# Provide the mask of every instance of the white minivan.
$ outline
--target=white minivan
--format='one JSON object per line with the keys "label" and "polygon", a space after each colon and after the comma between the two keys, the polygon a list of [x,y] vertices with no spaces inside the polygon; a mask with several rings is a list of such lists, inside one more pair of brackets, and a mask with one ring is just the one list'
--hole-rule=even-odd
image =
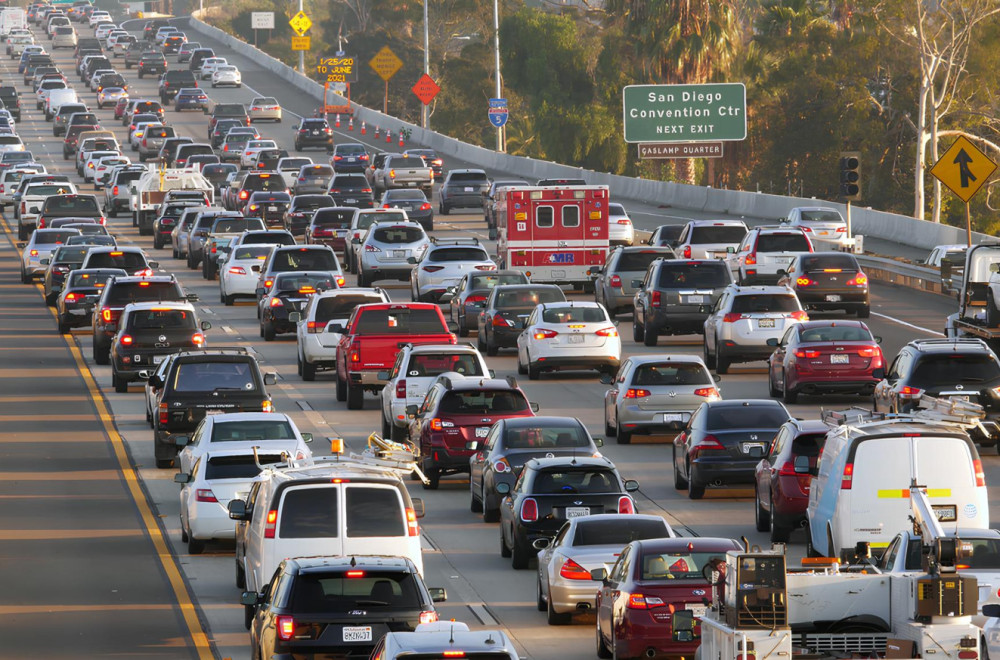
{"label": "white minivan", "polygon": [[858,542],[867,542],[875,554],[881,554],[897,534],[911,526],[910,485],[926,486],[928,496],[942,526],[948,532],[958,528],[988,529],[990,520],[987,489],[981,459],[974,444],[961,426],[912,416],[883,419],[873,418],[857,420],[857,411],[852,415],[830,411],[824,414],[824,421],[832,425],[810,489],[807,513],[810,555],[837,557],[853,552]]}
{"label": "white minivan", "polygon": [[266,467],[245,500],[232,500],[228,506],[230,517],[238,521],[236,533],[236,565],[237,587],[260,592],[270,580],[282,559],[305,556],[384,555],[409,557],[423,575],[420,531],[417,519],[423,515],[423,501],[410,497],[398,470],[355,459],[335,456],[314,459],[316,463],[300,467]]}

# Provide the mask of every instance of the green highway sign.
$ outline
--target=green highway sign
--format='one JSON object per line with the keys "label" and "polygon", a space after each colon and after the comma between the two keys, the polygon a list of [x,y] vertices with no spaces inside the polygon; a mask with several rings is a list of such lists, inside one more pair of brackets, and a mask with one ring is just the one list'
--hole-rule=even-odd
{"label": "green highway sign", "polygon": [[733,141],[745,140],[747,132],[746,105],[746,88],[741,82],[691,85],[630,85],[623,89],[624,140],[630,143]]}

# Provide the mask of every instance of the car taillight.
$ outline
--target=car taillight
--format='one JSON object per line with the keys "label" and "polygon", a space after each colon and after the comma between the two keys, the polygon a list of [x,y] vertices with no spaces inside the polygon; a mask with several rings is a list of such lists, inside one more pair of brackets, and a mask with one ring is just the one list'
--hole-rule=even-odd
{"label": "car taillight", "polygon": [[352,364],[353,363],[360,363],[360,344],[357,340],[352,343],[350,354]]}
{"label": "car taillight", "polygon": [[242,267],[239,266],[229,267],[228,272],[236,275],[247,275],[246,270]]}
{"label": "car taillight", "polygon": [[898,397],[902,399],[919,399],[922,395],[923,390],[922,389],[910,386],[905,386],[898,392]]}
{"label": "car taillight", "polygon": [[431,430],[436,431],[442,431],[446,428],[454,428],[455,425],[454,422],[448,420],[444,420],[440,418],[433,418],[430,423]]}
{"label": "car taillight", "polygon": [[133,337],[129,335],[122,335],[120,339],[121,343],[125,345],[132,345],[134,341]]}
{"label": "car taillight", "polygon": [[444,269],[444,267],[442,266],[425,266],[421,268],[423,270],[430,273],[437,272]]}
{"label": "car taillight", "polygon": [[616,274],[610,277],[609,283],[612,288],[622,288],[622,281],[620,276]]}
{"label": "car taillight", "polygon": [[618,504],[618,514],[634,514],[635,510],[634,503],[631,497],[627,496],[620,496]]}
{"label": "car taillight", "polygon": [[708,387],[706,388],[698,388],[694,390],[694,395],[697,396],[716,399],[720,398],[720,395],[716,387]]}
{"label": "car taillight", "polygon": [[850,490],[852,486],[853,474],[853,463],[847,463],[844,467],[842,477],[841,490]]}
{"label": "car taillight", "polygon": [[590,572],[584,568],[572,559],[567,559],[560,569],[560,576],[566,579],[573,580],[591,580]]}
{"label": "car taillight", "polygon": [[249,193],[245,190],[241,190],[238,196],[239,200],[245,200],[249,197]]}
{"label": "car taillight", "polygon": [[500,473],[513,472],[513,471],[506,458],[501,458],[494,463],[493,468],[495,472]]}
{"label": "car taillight", "polygon": [[538,518],[538,506],[536,500],[533,498],[526,498],[521,505],[520,517],[523,522],[535,522]]}
{"label": "car taillight", "polygon": [[858,273],[855,277],[847,281],[845,285],[852,286],[864,286],[868,284],[868,280],[867,276],[862,273]]}
{"label": "car taillight", "polygon": [[[438,621],[438,612],[431,610],[429,611],[422,611],[419,616],[419,623],[424,624],[434,623]],[[449,653],[446,650],[445,654]]]}
{"label": "car taillight", "polygon": [[365,251],[368,252],[375,253],[383,251],[378,247],[374,245],[369,244],[365,244]]}
{"label": "car taillight", "polygon": [[275,538],[277,515],[277,509],[273,509],[268,511],[265,522],[264,536],[271,539]]}
{"label": "car taillight", "polygon": [[159,424],[164,425],[168,423],[169,421],[168,404],[164,403],[160,403],[158,406],[158,412]]}
{"label": "car taillight", "polygon": [[617,328],[612,327],[598,330],[595,334],[599,336],[606,337],[614,337],[618,336]]}
{"label": "car taillight", "polygon": [[723,323],[731,323],[736,322],[742,319],[743,315],[740,313],[728,313],[723,316]]}
{"label": "car taillight", "polygon": [[626,218],[625,219],[621,219],[617,220],[617,224],[620,225],[630,225],[632,224],[630,220]]}
{"label": "car taillight", "polygon": [[276,617],[276,629],[277,635],[280,640],[287,641],[291,640],[295,631],[295,624],[294,617],[289,615],[280,615]]}
{"label": "car taillight", "polygon": [[661,305],[661,292],[657,291],[653,291],[651,298],[651,306],[654,308],[659,308]]}
{"label": "car taillight", "polygon": [[406,399],[406,379],[402,379],[397,381],[395,389],[395,397],[399,399]]}
{"label": "car taillight", "polygon": [[710,434],[705,436],[689,450],[689,456],[693,459],[697,458],[701,452],[709,450],[718,451],[718,450],[725,451],[726,449],[724,445],[722,445],[716,436]]}
{"label": "car taillight", "polygon": [[975,478],[975,487],[985,487],[985,476],[983,468],[981,459],[973,459]]}
{"label": "car taillight", "polygon": [[757,263],[756,253],[752,252],[746,256],[745,261],[745,265],[756,265]]}
{"label": "car taillight", "polygon": [[74,293],[67,293],[64,299],[65,302],[73,302],[77,300],[80,296],[78,294]]}
{"label": "car taillight", "polygon": [[201,502],[219,502],[211,489],[196,489],[196,501]]}
{"label": "car taillight", "polygon": [[393,169],[389,171],[389,176],[394,179],[396,175],[394,169]]}
{"label": "car taillight", "polygon": [[803,310],[799,310],[792,312],[789,316],[793,319],[800,321],[808,321],[809,319],[807,312]]}
{"label": "car taillight", "polygon": [[629,594],[626,606],[629,609],[646,610],[665,606],[665,602],[662,598],[650,596],[645,596],[642,594]]}
{"label": "car taillight", "polygon": [[111,309],[107,308],[102,308],[101,313],[102,319],[106,322],[110,322],[112,319],[112,313]]}
{"label": "car taillight", "polygon": [[865,357],[870,358],[874,357],[880,353],[880,349],[876,347],[877,348],[865,348],[859,349],[858,354],[861,357]]}
{"label": "car taillight", "polygon": [[321,332],[326,328],[327,322],[308,321],[307,324],[307,333],[312,334],[316,334]]}
{"label": "car taillight", "polygon": [[812,350],[798,350],[794,353],[796,357],[810,359],[817,358],[821,355],[820,351]]}
{"label": "car taillight", "polygon": [[419,525],[417,521],[417,517],[413,508],[406,508],[406,515],[408,536],[413,537],[418,537],[420,534]]}
{"label": "car taillight", "polygon": [[682,254],[683,258],[688,259],[690,259],[692,254],[691,247],[690,245],[686,245],[682,250]]}
{"label": "car taillight", "polygon": [[816,280],[813,280],[808,277],[803,276],[796,279],[796,285],[801,287],[810,286],[817,284]]}
{"label": "car taillight", "polygon": [[199,333],[195,333],[192,337],[192,343],[197,346],[201,346],[205,343],[205,338],[203,334]]}
{"label": "car taillight", "polygon": [[836,228],[836,232],[839,233],[845,233],[847,232],[847,228],[846,226],[843,226]]}
{"label": "car taillight", "polygon": [[638,388],[629,388],[626,392],[624,398],[629,399],[645,398],[646,397],[651,396],[651,392],[649,390]]}
{"label": "car taillight", "polygon": [[555,338],[558,334],[558,332],[551,330],[544,330],[535,331],[533,337],[538,340]]}
{"label": "car taillight", "polygon": [[264,400],[262,404],[261,412],[274,412],[273,402],[269,400]]}
{"label": "car taillight", "polygon": [[283,306],[283,301],[279,298],[275,297],[274,299],[273,297],[270,303],[270,307],[274,307]]}

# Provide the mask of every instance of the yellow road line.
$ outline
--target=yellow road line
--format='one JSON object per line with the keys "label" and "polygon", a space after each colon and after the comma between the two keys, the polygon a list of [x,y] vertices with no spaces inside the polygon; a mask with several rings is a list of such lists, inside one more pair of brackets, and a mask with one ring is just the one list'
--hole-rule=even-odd
{"label": "yellow road line", "polygon": [[[69,334],[63,336],[79,371],[86,384],[90,397],[98,412],[98,416],[111,444],[118,463],[121,477],[125,480],[130,494],[139,512],[145,528],[153,544],[160,562],[171,586],[199,658],[206,660],[214,660],[214,655],[178,565],[168,545],[150,505],[142,490],[136,470],[130,464],[123,439],[117,430],[104,398],[78,347]],[[6,218],[0,215],[0,220],[11,243],[13,234]],[[43,293],[43,286],[37,282],[35,286],[39,293]],[[55,317],[56,313],[52,308],[46,308]],[[12,245],[20,257],[20,251],[16,245]]]}

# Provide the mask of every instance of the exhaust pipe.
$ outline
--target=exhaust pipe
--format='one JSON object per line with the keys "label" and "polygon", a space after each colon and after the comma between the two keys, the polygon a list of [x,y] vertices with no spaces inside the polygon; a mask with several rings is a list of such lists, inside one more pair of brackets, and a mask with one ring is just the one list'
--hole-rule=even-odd
{"label": "exhaust pipe", "polygon": [[577,604],[576,608],[578,612],[585,612],[591,610],[591,604],[586,602],[582,602]]}
{"label": "exhaust pipe", "polygon": [[711,486],[716,487],[720,487],[724,484],[723,483],[721,479],[718,479],[711,482],[710,483]]}
{"label": "exhaust pipe", "polygon": [[652,647],[648,647],[645,651],[644,655],[648,658],[654,658],[656,655],[656,650]]}

